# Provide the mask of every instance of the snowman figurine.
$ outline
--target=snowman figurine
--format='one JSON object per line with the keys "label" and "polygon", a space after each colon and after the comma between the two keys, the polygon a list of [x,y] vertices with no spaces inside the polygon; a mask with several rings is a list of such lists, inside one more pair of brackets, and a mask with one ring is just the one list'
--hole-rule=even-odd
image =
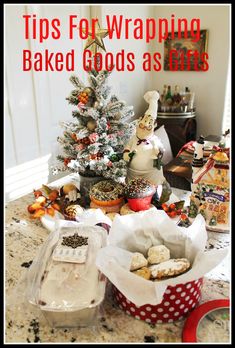
{"label": "snowman figurine", "polygon": [[[163,188],[168,187],[168,192],[166,198],[169,198],[171,191],[168,184],[163,174],[163,169],[160,161],[163,155],[164,151],[163,145],[161,141],[154,133],[154,123],[157,118],[157,114],[159,94],[157,91],[148,91],[144,96],[145,101],[149,104],[149,106],[144,115],[139,118],[135,133],[127,144],[124,149],[123,156],[124,160],[128,163],[127,176],[126,181],[128,182],[133,179],[138,178],[143,178],[148,180],[159,188],[161,187],[161,196],[163,192]],[[158,194],[160,198],[160,193],[158,189]],[[166,201],[167,199],[162,200]]]}

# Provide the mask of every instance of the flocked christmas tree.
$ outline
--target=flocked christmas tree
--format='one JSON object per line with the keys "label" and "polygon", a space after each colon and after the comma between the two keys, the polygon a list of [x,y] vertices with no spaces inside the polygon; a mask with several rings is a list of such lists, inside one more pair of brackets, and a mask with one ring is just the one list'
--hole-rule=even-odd
{"label": "flocked christmas tree", "polygon": [[62,122],[62,126],[65,128],[63,135],[58,137],[58,142],[62,145],[63,152],[57,157],[61,164],[56,167],[56,171],[61,171],[68,170],[79,173],[85,176],[102,176],[119,182],[126,174],[126,162],[122,159],[124,146],[134,132],[134,126],[124,120],[130,118],[134,115],[133,106],[126,106],[125,102],[118,99],[116,95],[110,95],[111,88],[107,85],[107,81],[110,71],[103,70],[99,72],[94,69],[88,72],[89,87],[84,84],[77,76],[71,76],[70,80],[74,87],[67,99],[70,104],[77,107],[72,113],[74,120],[73,122]]}

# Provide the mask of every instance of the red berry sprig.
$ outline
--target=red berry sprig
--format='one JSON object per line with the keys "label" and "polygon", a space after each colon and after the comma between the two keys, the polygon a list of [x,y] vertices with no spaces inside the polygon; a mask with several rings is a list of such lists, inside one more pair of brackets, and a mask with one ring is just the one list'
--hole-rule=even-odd
{"label": "red berry sprig", "polygon": [[182,211],[182,208],[179,208],[179,205],[176,203],[172,203],[168,205],[169,204],[163,203],[161,207],[162,207],[165,212],[166,212],[169,217],[173,218],[177,216],[177,215],[181,215]]}
{"label": "red berry sprig", "polygon": [[84,105],[87,104],[89,97],[87,93],[85,92],[83,92],[79,94],[78,97],[79,102],[83,103]]}

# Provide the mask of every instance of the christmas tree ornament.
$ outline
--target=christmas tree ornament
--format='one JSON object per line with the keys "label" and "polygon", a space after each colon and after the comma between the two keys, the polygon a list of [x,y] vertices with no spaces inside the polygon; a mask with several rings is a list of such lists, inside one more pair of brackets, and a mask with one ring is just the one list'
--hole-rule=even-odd
{"label": "christmas tree ornament", "polygon": [[95,120],[91,119],[89,120],[88,121],[86,127],[87,127],[89,131],[94,131],[95,130],[97,126],[97,122]]}
{"label": "christmas tree ornament", "polygon": [[85,145],[84,144],[80,144],[75,146],[75,150],[78,152],[82,151],[85,147]]}
{"label": "christmas tree ornament", "polygon": [[85,145],[89,145],[91,142],[88,136],[86,137],[85,137],[79,140],[79,143]]}
{"label": "christmas tree ornament", "polygon": [[121,159],[121,155],[115,154],[112,155],[108,158],[113,162],[117,162]]}
{"label": "christmas tree ornament", "polygon": [[96,143],[96,142],[98,139],[99,138],[97,133],[92,133],[89,135],[89,139],[91,144]]}
{"label": "christmas tree ornament", "polygon": [[90,157],[91,160],[98,160],[102,158],[103,157],[102,153],[99,153],[99,152],[95,154],[91,154]]}
{"label": "christmas tree ornament", "polygon": [[79,102],[87,106],[88,107],[92,107],[96,99],[94,90],[92,88],[88,87],[86,87],[78,96],[78,98]]}
{"label": "christmas tree ornament", "polygon": [[78,139],[77,140],[77,136],[74,132],[73,134],[72,132],[71,137],[76,143]]}
{"label": "christmas tree ornament", "polygon": [[99,109],[103,107],[104,105],[104,104],[100,99],[99,101],[95,101],[93,106],[95,107],[93,108]]}
{"label": "christmas tree ornament", "polygon": [[81,92],[78,96],[78,98],[79,102],[85,105],[86,103],[87,105],[88,99],[88,94],[84,92]]}
{"label": "christmas tree ornament", "polygon": [[[95,33],[91,30],[88,31],[88,39],[85,45],[84,51],[85,50],[90,49],[94,55],[98,52],[99,48],[105,51],[106,51],[106,49],[103,40],[109,33],[110,32],[106,29],[102,29],[101,30],[100,25],[98,21],[95,24]],[[83,33],[86,33],[87,31],[86,29],[82,29]]]}
{"label": "christmas tree ornament", "polygon": [[70,158],[64,158],[63,162],[64,160],[64,164],[66,167],[71,160]]}

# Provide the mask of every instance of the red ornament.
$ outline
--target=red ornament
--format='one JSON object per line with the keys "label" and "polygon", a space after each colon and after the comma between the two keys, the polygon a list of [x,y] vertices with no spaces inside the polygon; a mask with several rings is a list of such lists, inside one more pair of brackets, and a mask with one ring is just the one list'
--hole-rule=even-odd
{"label": "red ornament", "polygon": [[77,134],[73,133],[72,132],[71,137],[74,141],[77,141],[78,140],[76,135]]}
{"label": "red ornament", "polygon": [[80,145],[76,145],[75,149],[78,151],[82,151],[83,150],[85,146],[82,144],[78,144]]}
{"label": "red ornament", "polygon": [[89,145],[91,144],[91,142],[89,138],[90,137],[85,137],[79,140],[79,142],[80,144]]}
{"label": "red ornament", "polygon": [[91,160],[98,160],[102,158],[103,157],[101,153],[99,152],[95,154],[91,154],[90,157]]}
{"label": "red ornament", "polygon": [[97,158],[97,154],[91,154],[90,157],[91,160],[96,160]]}
{"label": "red ornament", "polygon": [[93,133],[89,135],[89,139],[91,143],[95,143],[96,142],[98,138],[98,134],[97,133]]}
{"label": "red ornament", "polygon": [[82,111],[87,108],[85,106],[82,102],[79,102],[77,106],[78,106],[78,108]]}
{"label": "red ornament", "polygon": [[64,161],[64,165],[67,166],[68,164],[72,159],[70,158],[65,158]]}

